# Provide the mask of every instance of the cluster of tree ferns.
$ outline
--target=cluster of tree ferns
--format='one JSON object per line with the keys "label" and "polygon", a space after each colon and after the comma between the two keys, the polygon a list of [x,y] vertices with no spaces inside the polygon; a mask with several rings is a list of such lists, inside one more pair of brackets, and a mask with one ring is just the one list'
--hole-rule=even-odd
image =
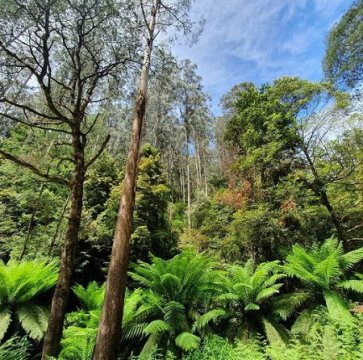
{"label": "cluster of tree ferns", "polygon": [[133,0],[121,1],[95,0],[0,1],[0,360],[38,359],[80,360],[223,359],[362,359],[363,347],[363,125],[362,104],[363,60],[363,0],[356,1],[329,33],[323,67],[325,80],[317,83],[287,75],[268,84],[240,83],[221,98],[222,116],[214,117],[196,65],[173,55],[170,44],[182,33],[192,45],[196,42],[205,22],[189,15],[192,1]]}

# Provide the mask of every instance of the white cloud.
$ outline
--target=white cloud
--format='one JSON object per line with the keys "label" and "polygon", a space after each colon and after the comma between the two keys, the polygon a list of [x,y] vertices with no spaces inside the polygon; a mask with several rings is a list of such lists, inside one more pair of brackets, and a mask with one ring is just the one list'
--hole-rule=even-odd
{"label": "white cloud", "polygon": [[[306,77],[315,78],[320,69],[323,41],[331,23],[342,11],[342,7],[348,7],[347,0],[197,0],[193,10],[196,17],[202,15],[207,19],[207,24],[198,44],[191,48],[184,46],[176,46],[176,51],[180,58],[189,58],[198,64],[207,90],[213,93],[213,97],[218,96],[227,91],[235,84],[242,81],[264,82],[285,74],[291,75],[295,74]],[[220,99],[214,99],[215,104]],[[321,53],[316,53],[319,48]]]}

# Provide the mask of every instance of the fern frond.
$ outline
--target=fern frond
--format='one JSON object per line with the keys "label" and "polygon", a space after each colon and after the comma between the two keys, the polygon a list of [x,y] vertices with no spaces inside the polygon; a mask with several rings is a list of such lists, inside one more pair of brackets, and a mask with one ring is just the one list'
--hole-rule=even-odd
{"label": "fern frond", "polygon": [[201,339],[197,336],[191,333],[187,332],[183,332],[176,337],[175,340],[176,345],[178,346],[185,351],[187,351],[195,349],[199,347]]}
{"label": "fern frond", "polygon": [[0,341],[3,339],[8,329],[11,322],[11,311],[9,307],[5,307],[4,309],[0,310]]}
{"label": "fern frond", "polygon": [[341,298],[339,294],[333,291],[325,290],[324,293],[324,297],[329,314],[333,320],[340,322],[348,323],[349,324],[353,322],[353,318],[349,310],[349,305]]}
{"label": "fern frond", "polygon": [[164,321],[162,320],[155,320],[151,322],[145,327],[144,332],[147,336],[148,335],[165,332],[170,330],[170,325]]}
{"label": "fern frond", "polygon": [[20,322],[24,330],[28,333],[29,337],[36,340],[40,340],[44,335],[47,328],[48,320],[48,310],[43,307],[35,305],[26,304],[17,308],[16,312]]}
{"label": "fern frond", "polygon": [[262,289],[257,295],[256,298],[256,302],[258,302],[259,303],[261,301],[271,297],[272,296],[278,293],[279,293],[279,288],[284,284],[275,284],[270,287]]}
{"label": "fern frond", "polygon": [[256,304],[252,303],[250,303],[244,307],[244,310],[247,311],[255,311],[260,310],[260,306]]}
{"label": "fern frond", "polygon": [[287,329],[282,326],[272,319],[264,317],[263,316],[262,321],[265,332],[267,338],[270,343],[278,342],[279,343],[284,344],[288,341],[288,337],[289,337]]}
{"label": "fern frond", "polygon": [[342,274],[342,272],[339,265],[337,253],[333,252],[322,261],[316,265],[314,272],[314,274],[319,276],[320,278],[324,279],[325,286],[328,286],[331,281],[331,279],[334,279],[338,277]]}
{"label": "fern frond", "polygon": [[363,247],[360,248],[352,251],[351,251],[341,256],[341,265],[343,269],[347,270],[351,269],[354,265],[362,261],[363,259]]}
{"label": "fern frond", "polygon": [[213,309],[204,314],[197,319],[193,326],[193,331],[197,330],[201,330],[207,326],[211,321],[216,321],[217,319],[226,315],[226,311],[223,309]]}
{"label": "fern frond", "polygon": [[348,281],[344,281],[337,284],[339,287],[347,290],[351,290],[361,294],[363,294],[363,280],[346,280]]}
{"label": "fern frond", "polygon": [[89,311],[94,310],[101,308],[103,302],[104,294],[104,286],[100,286],[95,282],[90,282],[86,288],[81,285],[75,285],[72,289],[75,294],[82,303],[85,309]]}
{"label": "fern frond", "polygon": [[301,292],[299,293],[294,293],[281,295],[281,296],[275,299],[272,305],[272,313],[276,314],[283,320],[287,320],[296,310],[299,307],[309,298],[310,294],[306,292]]}

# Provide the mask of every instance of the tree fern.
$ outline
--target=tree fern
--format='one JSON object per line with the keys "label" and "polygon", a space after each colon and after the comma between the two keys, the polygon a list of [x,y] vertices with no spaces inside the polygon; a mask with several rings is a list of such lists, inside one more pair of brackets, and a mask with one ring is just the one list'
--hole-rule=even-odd
{"label": "tree fern", "polygon": [[[85,287],[77,285],[72,289],[84,307],[80,310],[67,314],[67,326],[63,333],[63,338],[61,342],[62,349],[58,360],[90,360],[95,343],[104,295],[104,285],[99,286],[96,282],[91,282]],[[126,291],[125,300],[123,322],[123,339],[129,339],[142,338],[144,335],[144,330],[148,323],[134,324],[133,317],[140,300],[141,292],[137,290],[133,292]]]}
{"label": "tree fern", "polygon": [[218,296],[218,301],[228,309],[229,329],[229,333],[233,336],[237,336],[243,332],[251,334],[257,332],[263,332],[269,340],[286,340],[288,331],[279,324],[279,320],[286,320],[293,312],[307,297],[302,294],[291,294],[281,295],[280,290],[283,285],[282,281],[286,275],[282,272],[282,268],[278,261],[263,263],[256,266],[251,259],[243,266],[232,265],[228,267],[227,277],[224,282],[224,292]]}
{"label": "tree fern", "polygon": [[214,261],[202,255],[198,255],[190,252],[185,252],[169,260],[163,260],[159,258],[152,258],[151,264],[140,262],[129,275],[142,287],[142,298],[141,303],[134,315],[134,322],[148,322],[143,332],[146,336],[145,344],[142,353],[146,354],[147,350],[155,351],[155,341],[157,346],[162,352],[174,351],[174,346],[185,351],[195,348],[198,344],[206,328],[213,322],[224,316],[225,311],[215,307],[213,300],[220,293],[222,285],[221,271],[217,269]]}
{"label": "tree fern", "polygon": [[352,251],[344,254],[342,245],[335,238],[329,238],[319,247],[308,251],[298,245],[294,246],[290,255],[287,256],[287,260],[284,269],[288,276],[295,277],[314,290],[311,293],[311,302],[313,306],[320,298],[324,298],[324,304],[327,308],[329,313],[332,318],[338,321],[352,322],[352,317],[349,311],[349,305],[346,300],[346,295],[342,290],[354,291],[358,293],[363,293],[363,282],[357,273],[357,279],[348,279],[348,271],[356,264],[363,259],[363,248]]}
{"label": "tree fern", "polygon": [[89,282],[86,288],[80,285],[73,286],[73,291],[77,298],[81,301],[83,309],[88,310],[93,310],[98,309],[102,306],[104,295],[104,286],[100,286],[95,282]]}
{"label": "tree fern", "polygon": [[33,262],[10,262],[6,264],[0,261],[0,340],[4,337],[11,322],[16,321],[21,325],[26,333],[33,339],[40,340],[43,336],[47,326],[48,312],[46,308],[35,304],[37,296],[54,286],[57,278],[57,267],[54,262],[47,264],[44,262],[35,261]]}

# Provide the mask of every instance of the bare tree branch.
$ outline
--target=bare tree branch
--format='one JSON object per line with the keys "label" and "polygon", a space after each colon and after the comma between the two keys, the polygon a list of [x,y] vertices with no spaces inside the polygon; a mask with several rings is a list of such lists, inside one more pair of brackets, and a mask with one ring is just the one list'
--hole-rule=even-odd
{"label": "bare tree branch", "polygon": [[21,166],[30,170],[35,174],[52,182],[57,183],[61,185],[69,186],[70,185],[69,181],[59,176],[55,175],[50,175],[46,173],[43,172],[36,167],[32,164],[9,153],[5,151],[0,149],[0,155],[1,155],[6,159]]}
{"label": "bare tree branch", "polygon": [[91,158],[87,163],[85,166],[87,170],[98,158],[99,158],[105,149],[111,137],[112,136],[108,135],[107,136],[105,140],[102,144],[99,150],[96,155]]}

